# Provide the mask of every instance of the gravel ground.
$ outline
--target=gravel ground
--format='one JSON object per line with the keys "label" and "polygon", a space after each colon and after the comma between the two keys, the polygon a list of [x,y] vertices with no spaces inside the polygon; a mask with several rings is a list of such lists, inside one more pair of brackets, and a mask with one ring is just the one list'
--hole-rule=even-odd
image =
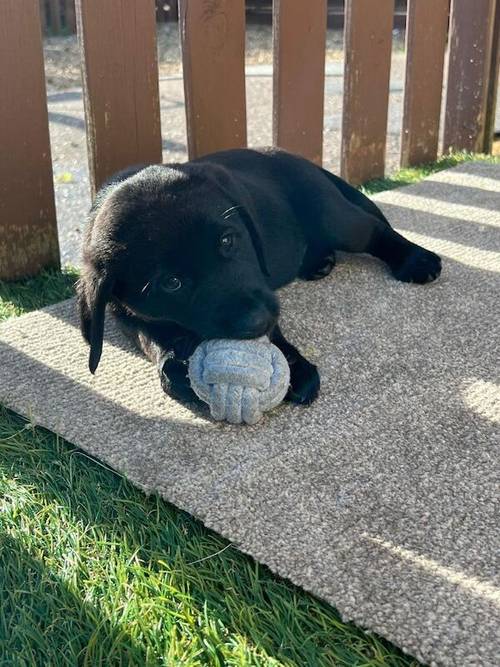
{"label": "gravel ground", "polygon": [[[63,37],[47,37],[44,41],[44,48],[47,85],[54,89],[64,89],[80,85],[80,59],[77,39],[75,35]],[[157,36],[159,69],[161,76],[181,73],[181,63],[179,37],[179,31],[176,23],[158,24]],[[246,32],[246,63],[254,65],[272,63],[272,30],[270,25],[248,25]],[[338,30],[327,30],[326,62],[339,61],[343,59],[343,42],[342,32]],[[404,35],[401,31],[394,31],[394,45],[396,49],[402,51]]]}
{"label": "gravel ground", "polygon": [[[44,43],[50,129],[62,263],[78,264],[82,231],[90,201],[85,129],[77,39],[72,37],[46,38]],[[164,23],[158,29],[158,50],[162,131],[165,162],[183,161],[187,158],[185,109],[177,25]],[[272,144],[272,55],[270,26],[249,26],[247,30],[246,60],[247,64],[247,109],[249,146]],[[338,31],[329,30],[327,37],[327,74],[325,82],[324,163],[329,170],[338,171],[340,158],[342,94],[342,34]],[[396,31],[392,60],[386,162],[387,173],[398,168],[403,95],[404,66],[403,35]]]}

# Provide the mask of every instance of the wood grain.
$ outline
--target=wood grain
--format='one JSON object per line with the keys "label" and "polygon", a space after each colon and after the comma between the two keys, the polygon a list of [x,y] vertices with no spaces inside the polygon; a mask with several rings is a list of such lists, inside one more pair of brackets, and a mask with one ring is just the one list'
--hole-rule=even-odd
{"label": "wood grain", "polygon": [[394,9],[394,0],[346,0],[345,33],[345,61],[341,167],[341,175],[352,184],[359,184],[373,178],[383,177],[385,169],[385,159],[393,21]]}
{"label": "wood grain", "polygon": [[59,254],[53,184],[42,48],[39,0],[1,0],[0,5],[0,89],[2,93],[0,105],[0,143],[2,154],[0,161],[0,279],[13,279],[34,274],[44,267],[59,267]]}
{"label": "wood grain", "polygon": [[318,164],[322,163],[324,108],[326,24],[327,12],[327,0],[317,0],[312,4],[305,3],[301,0],[275,0],[273,7],[273,40],[274,62],[273,91],[273,144],[308,158]]}
{"label": "wood grain", "polygon": [[493,21],[495,0],[452,0],[451,9],[449,59],[444,135],[444,153],[453,150],[462,150],[479,152],[483,149],[485,132],[489,76],[491,64],[491,50],[493,30]]}
{"label": "wood grain", "polygon": [[179,12],[182,48],[189,156],[194,158],[214,151],[247,146],[244,57],[245,49],[245,0],[180,0]]}
{"label": "wood grain", "polygon": [[77,22],[81,49],[89,161],[93,193],[114,172],[131,165],[143,163],[160,163],[162,156],[156,39],[155,9],[153,0],[77,0]]}
{"label": "wood grain", "polygon": [[450,0],[409,0],[408,9],[406,37],[406,69],[401,147],[401,166],[416,165],[436,160],[438,147],[443,80],[444,61],[446,46]]}

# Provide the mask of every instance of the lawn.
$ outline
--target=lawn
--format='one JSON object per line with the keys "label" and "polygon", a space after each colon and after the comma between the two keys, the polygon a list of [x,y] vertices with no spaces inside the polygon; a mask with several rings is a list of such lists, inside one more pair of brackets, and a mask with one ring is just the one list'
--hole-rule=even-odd
{"label": "lawn", "polygon": [[[417,662],[373,634],[342,621],[335,609],[283,580],[184,513],[155,496],[146,497],[122,477],[64,441],[0,407],[0,664],[10,667],[100,665],[191,667],[204,665],[253,666],[418,666]],[[71,296],[76,271],[50,272],[20,283],[0,284],[0,319],[5,319]],[[472,158],[464,155],[445,158],[428,167],[401,171],[392,178],[366,184],[367,193],[418,181],[429,173]]]}

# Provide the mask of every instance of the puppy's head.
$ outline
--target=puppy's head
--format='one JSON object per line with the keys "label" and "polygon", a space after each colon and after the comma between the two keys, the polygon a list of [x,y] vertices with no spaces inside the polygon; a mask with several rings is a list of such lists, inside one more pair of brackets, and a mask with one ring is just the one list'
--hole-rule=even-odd
{"label": "puppy's head", "polygon": [[83,334],[90,345],[89,368],[94,373],[101,357],[106,304],[111,301],[139,320],[153,322],[173,322],[191,331],[201,338],[254,338],[268,333],[276,322],[279,312],[278,302],[267,281],[268,275],[263,244],[248,208],[238,200],[237,195],[201,169],[182,167],[149,167],[103,191],[98,197],[86,234],[83,252],[83,269],[78,288],[78,300]]}

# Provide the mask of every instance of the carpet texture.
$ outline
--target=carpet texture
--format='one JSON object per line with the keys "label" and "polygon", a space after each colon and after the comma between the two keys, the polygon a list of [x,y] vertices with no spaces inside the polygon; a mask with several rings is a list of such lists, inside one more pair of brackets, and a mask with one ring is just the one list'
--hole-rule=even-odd
{"label": "carpet texture", "polygon": [[378,632],[423,661],[441,665],[497,667],[500,659],[499,421],[500,417],[499,345],[500,305],[500,165],[474,163],[434,175],[422,183],[375,197],[393,224],[408,237],[443,255],[444,267],[441,279],[428,287],[396,283],[381,264],[368,257],[342,257],[331,276],[317,283],[297,283],[282,291],[283,330],[322,371],[322,393],[312,408],[280,406],[254,427],[215,423],[161,395],[156,369],[134,354],[109,321],[103,359],[95,378],[87,370],[87,348],[81,340],[72,300],[10,321],[0,328],[0,402],[50,429],[116,468],[147,492],[155,491],[198,518],[279,574],[334,604],[345,618]]}

